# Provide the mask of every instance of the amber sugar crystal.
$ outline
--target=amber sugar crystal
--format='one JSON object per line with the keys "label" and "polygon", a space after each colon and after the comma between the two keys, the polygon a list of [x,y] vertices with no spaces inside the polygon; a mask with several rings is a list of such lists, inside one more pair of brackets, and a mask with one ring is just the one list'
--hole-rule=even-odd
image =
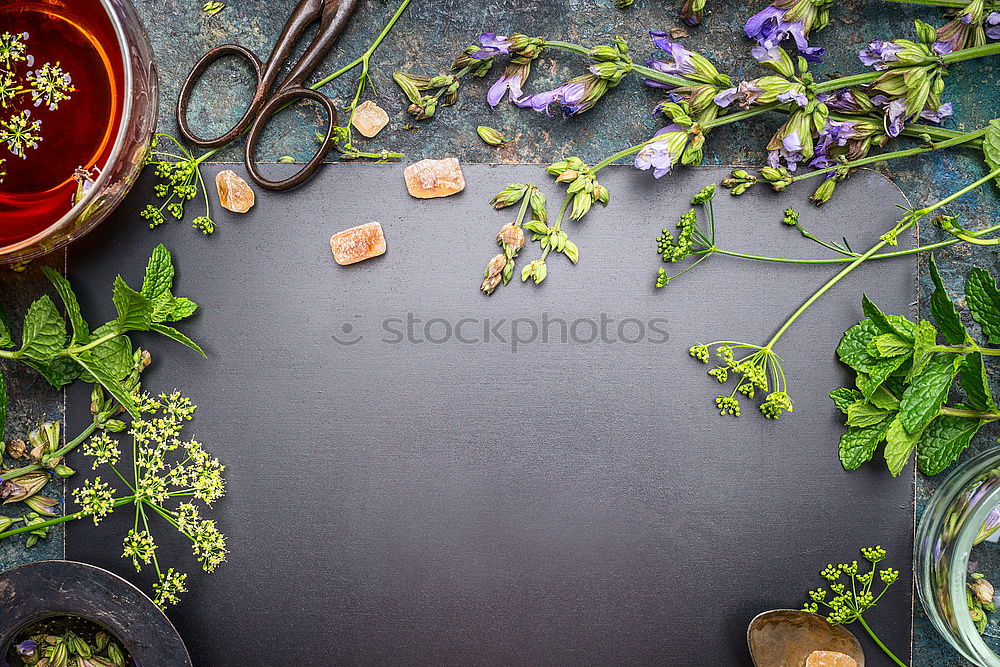
{"label": "amber sugar crystal", "polygon": [[846,654],[834,651],[829,651],[819,650],[811,653],[806,660],[805,667],[858,667],[858,663],[850,656]]}
{"label": "amber sugar crystal", "polygon": [[465,182],[459,162],[456,158],[450,157],[439,160],[426,159],[407,166],[404,172],[404,176],[409,193],[414,197],[423,199],[449,196],[462,191],[465,187]]}
{"label": "amber sugar crystal", "polygon": [[244,179],[231,170],[227,169],[219,172],[216,176],[216,184],[221,205],[228,210],[238,213],[245,213],[255,204],[255,196],[253,191]]}
{"label": "amber sugar crystal", "polygon": [[369,100],[359,105],[355,110],[352,121],[352,125],[363,135],[368,138],[375,137],[389,122],[389,115],[373,101]]}
{"label": "amber sugar crystal", "polygon": [[330,242],[331,248],[335,261],[341,265],[348,265],[381,255],[386,252],[386,242],[381,225],[377,222],[371,222],[336,233],[332,236]]}

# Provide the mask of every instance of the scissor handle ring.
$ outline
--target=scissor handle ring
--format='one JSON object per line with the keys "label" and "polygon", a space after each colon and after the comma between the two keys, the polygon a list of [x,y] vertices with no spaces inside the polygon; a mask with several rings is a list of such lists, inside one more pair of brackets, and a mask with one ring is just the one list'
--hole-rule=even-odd
{"label": "scissor handle ring", "polygon": [[[237,44],[226,44],[211,49],[197,62],[185,80],[179,93],[177,109],[177,121],[181,135],[189,143],[201,148],[214,148],[225,144],[237,138],[251,123],[260,106],[266,91],[263,84],[264,65],[254,53]],[[229,55],[239,55],[251,64],[257,79],[257,83],[253,98],[242,118],[226,133],[216,138],[206,139],[195,135],[188,124],[187,113],[191,94],[195,85],[201,78],[207,67],[220,58]]]}
{"label": "scissor handle ring", "polygon": [[[298,187],[308,180],[322,163],[333,145],[333,130],[337,123],[338,115],[333,103],[324,95],[312,89],[300,87],[293,87],[282,90],[265,104],[251,127],[245,148],[245,166],[253,181],[267,190],[288,190]],[[327,111],[327,128],[325,140],[311,159],[292,177],[279,181],[272,181],[265,178],[259,173],[255,159],[256,148],[261,132],[271,116],[288,103],[306,98],[317,103]]]}

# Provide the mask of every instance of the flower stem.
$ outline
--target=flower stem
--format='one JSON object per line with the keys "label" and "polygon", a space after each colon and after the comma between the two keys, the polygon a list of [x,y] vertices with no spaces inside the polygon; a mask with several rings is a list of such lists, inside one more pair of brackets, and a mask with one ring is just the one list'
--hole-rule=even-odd
{"label": "flower stem", "polygon": [[[0,533],[0,539],[4,539],[19,534],[32,531],[41,528],[45,528],[67,522],[91,516],[91,514],[84,511],[80,511],[72,514],[59,517],[42,522],[27,525],[5,531]],[[113,506],[115,508],[135,501],[135,496],[127,496],[115,500]]]}
{"label": "flower stem", "polygon": [[901,667],[909,667],[906,663],[902,662],[898,657],[893,654],[877,636],[860,615],[856,618],[861,624],[869,635],[888,657]]}
{"label": "flower stem", "polygon": [[[43,457],[43,462],[54,460],[66,455],[78,446],[97,429],[96,419],[75,438],[62,448],[51,454]],[[43,465],[40,463],[26,466],[12,470],[0,476],[0,481],[7,481],[43,469]]]}
{"label": "flower stem", "polygon": [[879,154],[806,173],[792,178],[792,182],[803,180],[845,168],[853,168],[876,162],[911,156],[946,148],[983,138],[989,130],[988,126],[979,130],[961,135],[944,141],[914,148],[892,152]]}

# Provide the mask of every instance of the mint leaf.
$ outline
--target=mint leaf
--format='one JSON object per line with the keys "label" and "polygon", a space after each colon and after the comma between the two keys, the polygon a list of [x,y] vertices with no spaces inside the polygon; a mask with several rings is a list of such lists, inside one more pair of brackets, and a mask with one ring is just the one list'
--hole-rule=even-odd
{"label": "mint leaf", "polygon": [[921,435],[922,430],[912,434],[908,432],[901,422],[900,415],[895,418],[889,425],[886,431],[886,443],[884,455],[888,468],[893,477],[898,476],[909,460],[910,455]]}
{"label": "mint leaf", "polygon": [[981,327],[984,335],[991,344],[1000,344],[1000,293],[992,276],[985,270],[979,267],[973,267],[968,274],[965,287],[967,301],[972,317]]}
{"label": "mint leaf", "polygon": [[871,404],[884,410],[895,411],[899,409],[899,400],[883,386],[879,386],[868,399]]}
{"label": "mint leaf", "polygon": [[78,300],[68,280],[61,274],[46,265],[42,270],[52,283],[60,297],[66,309],[73,331],[72,342],[79,344],[85,344],[90,342],[90,336],[89,327],[82,317]]}
{"label": "mint leaf", "polygon": [[171,339],[181,343],[198,352],[203,356],[207,356],[199,346],[186,336],[172,327],[161,324],[155,323],[151,325],[151,330],[161,334]]}
{"label": "mint leaf", "polygon": [[844,335],[837,349],[838,358],[856,371],[867,374],[878,360],[872,357],[867,350],[868,343],[881,333],[876,325],[869,319],[865,319],[849,329]]}
{"label": "mint leaf", "polygon": [[925,475],[933,475],[941,472],[953,462],[968,447],[973,436],[983,424],[983,420],[965,418],[948,415],[938,415],[926,428],[919,442],[917,457],[918,470]]}
{"label": "mint leaf", "polygon": [[881,422],[890,414],[888,412],[861,400],[851,404],[848,408],[847,414],[848,418],[846,424],[850,427],[865,427],[872,426]]}
{"label": "mint leaf", "polygon": [[118,313],[117,323],[118,331],[147,330],[152,322],[153,304],[151,300],[142,294],[130,288],[119,274],[114,281],[112,300]]}
{"label": "mint leaf", "polygon": [[51,299],[48,295],[44,295],[30,305],[24,321],[22,337],[22,345],[18,355],[22,358],[37,362],[45,362],[57,355],[59,351],[63,349],[67,341],[67,334],[65,322]]}
{"label": "mint leaf", "polygon": [[975,352],[966,355],[960,368],[961,378],[960,376],[961,385],[965,391],[970,405],[975,409],[981,411],[996,411],[997,408],[990,391],[983,360],[981,353]]}
{"label": "mint leaf", "polygon": [[914,346],[913,363],[911,369],[905,378],[907,382],[922,373],[926,365],[934,354],[933,349],[937,344],[937,331],[931,323],[925,320],[920,320],[914,333]]}
{"label": "mint leaf", "polygon": [[930,310],[933,317],[940,329],[943,336],[949,345],[962,345],[968,338],[968,333],[954,304],[948,295],[937,267],[933,253],[931,253],[929,262],[931,275],[935,288],[930,299]]}
{"label": "mint leaf", "polygon": [[886,316],[873,302],[868,299],[867,295],[863,294],[862,301],[862,309],[867,318],[871,319],[872,321],[882,334],[894,334],[906,338],[912,338],[912,332],[914,324],[905,318],[898,316]]}
{"label": "mint leaf", "polygon": [[870,355],[873,346],[877,356],[884,358],[894,357],[908,353],[913,350],[913,344],[912,340],[907,340],[894,333],[878,335],[867,348]]}
{"label": "mint leaf", "polygon": [[108,373],[106,369],[94,358],[90,351],[85,351],[73,357],[88,373],[112,395],[129,413],[132,417],[138,419],[140,414],[131,394],[127,391],[119,380]]}
{"label": "mint leaf", "polygon": [[66,356],[58,355],[44,362],[39,362],[28,360],[24,360],[26,364],[33,368],[42,375],[48,383],[57,388],[67,385],[80,377],[82,369],[75,361]]}
{"label": "mint leaf", "polygon": [[186,298],[182,297],[176,297],[171,301],[170,308],[170,314],[169,321],[178,321],[186,318],[194,314],[198,307],[197,303]]}
{"label": "mint leaf", "polygon": [[962,360],[960,355],[952,354],[935,354],[930,360],[921,374],[912,381],[901,398],[899,415],[898,419],[908,433],[915,434],[922,430],[937,414],[947,397],[951,386]]}
{"label": "mint leaf", "polygon": [[834,402],[838,410],[846,415],[849,406],[853,403],[864,398],[860,391],[848,388],[839,388],[828,394]]}
{"label": "mint leaf", "polygon": [[[988,131],[983,140],[983,151],[985,160],[991,171],[995,171],[1000,168],[1000,119],[995,119],[990,122]],[[1000,185],[1000,176],[996,179]]]}
{"label": "mint leaf", "polygon": [[7,396],[4,376],[0,372],[0,440],[5,439],[5,431],[7,416]]}
{"label": "mint leaf", "polygon": [[909,359],[909,355],[905,355],[884,359],[880,359],[877,363],[873,365],[868,376],[868,380],[862,388],[862,391],[866,400],[871,399],[873,395],[890,375],[896,371]]}
{"label": "mint leaf", "polygon": [[155,301],[157,297],[165,293],[169,293],[173,283],[175,272],[170,253],[162,243],[155,247],[147,264],[141,292],[143,296]]}
{"label": "mint leaf", "polygon": [[14,344],[11,331],[6,313],[0,305],[0,348],[9,348],[14,346]]}
{"label": "mint leaf", "polygon": [[879,443],[884,439],[887,427],[884,423],[864,428],[849,427],[845,433],[841,436],[839,448],[839,455],[841,463],[845,470],[854,470],[871,459]]}

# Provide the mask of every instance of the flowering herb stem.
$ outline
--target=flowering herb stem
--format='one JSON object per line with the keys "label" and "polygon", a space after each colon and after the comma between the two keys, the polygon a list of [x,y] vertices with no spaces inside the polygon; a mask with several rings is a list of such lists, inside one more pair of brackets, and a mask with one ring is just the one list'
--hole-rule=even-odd
{"label": "flowering herb stem", "polygon": [[901,667],[909,667],[906,663],[900,660],[877,636],[860,614],[856,620],[860,622],[862,626],[873,640],[891,660]]}
{"label": "flowering herb stem", "polygon": [[75,438],[63,447],[51,454],[44,456],[40,463],[24,466],[0,475],[0,481],[6,481],[17,478],[36,471],[44,469],[47,462],[61,458],[72,451],[85,441],[99,426],[99,420],[95,415],[95,419]]}
{"label": "flowering herb stem", "polygon": [[819,169],[795,176],[791,179],[792,183],[847,168],[854,168],[877,162],[912,156],[963,144],[972,141],[981,140],[991,129],[987,126],[978,130],[936,143],[903,150],[875,155],[853,161],[846,162],[830,167]]}
{"label": "flowering herb stem", "polygon": [[764,348],[771,349],[793,324],[810,306],[827,292],[838,282],[863,263],[875,255],[881,248],[890,243],[889,238],[894,238],[914,225],[919,220],[925,217],[932,212],[997,177],[1000,173],[1000,169],[996,169],[991,173],[930,206],[919,210],[913,211],[897,224],[889,234],[885,236],[865,253],[854,260],[820,288],[795,311],[779,329]]}
{"label": "flowering herb stem", "polygon": [[[75,513],[55,518],[38,523],[29,524],[18,528],[14,528],[0,533],[0,540],[27,532],[60,524],[84,518],[91,515],[88,511],[80,511]],[[113,504],[114,509],[115,508],[137,501],[135,496],[129,496],[116,499]]]}

